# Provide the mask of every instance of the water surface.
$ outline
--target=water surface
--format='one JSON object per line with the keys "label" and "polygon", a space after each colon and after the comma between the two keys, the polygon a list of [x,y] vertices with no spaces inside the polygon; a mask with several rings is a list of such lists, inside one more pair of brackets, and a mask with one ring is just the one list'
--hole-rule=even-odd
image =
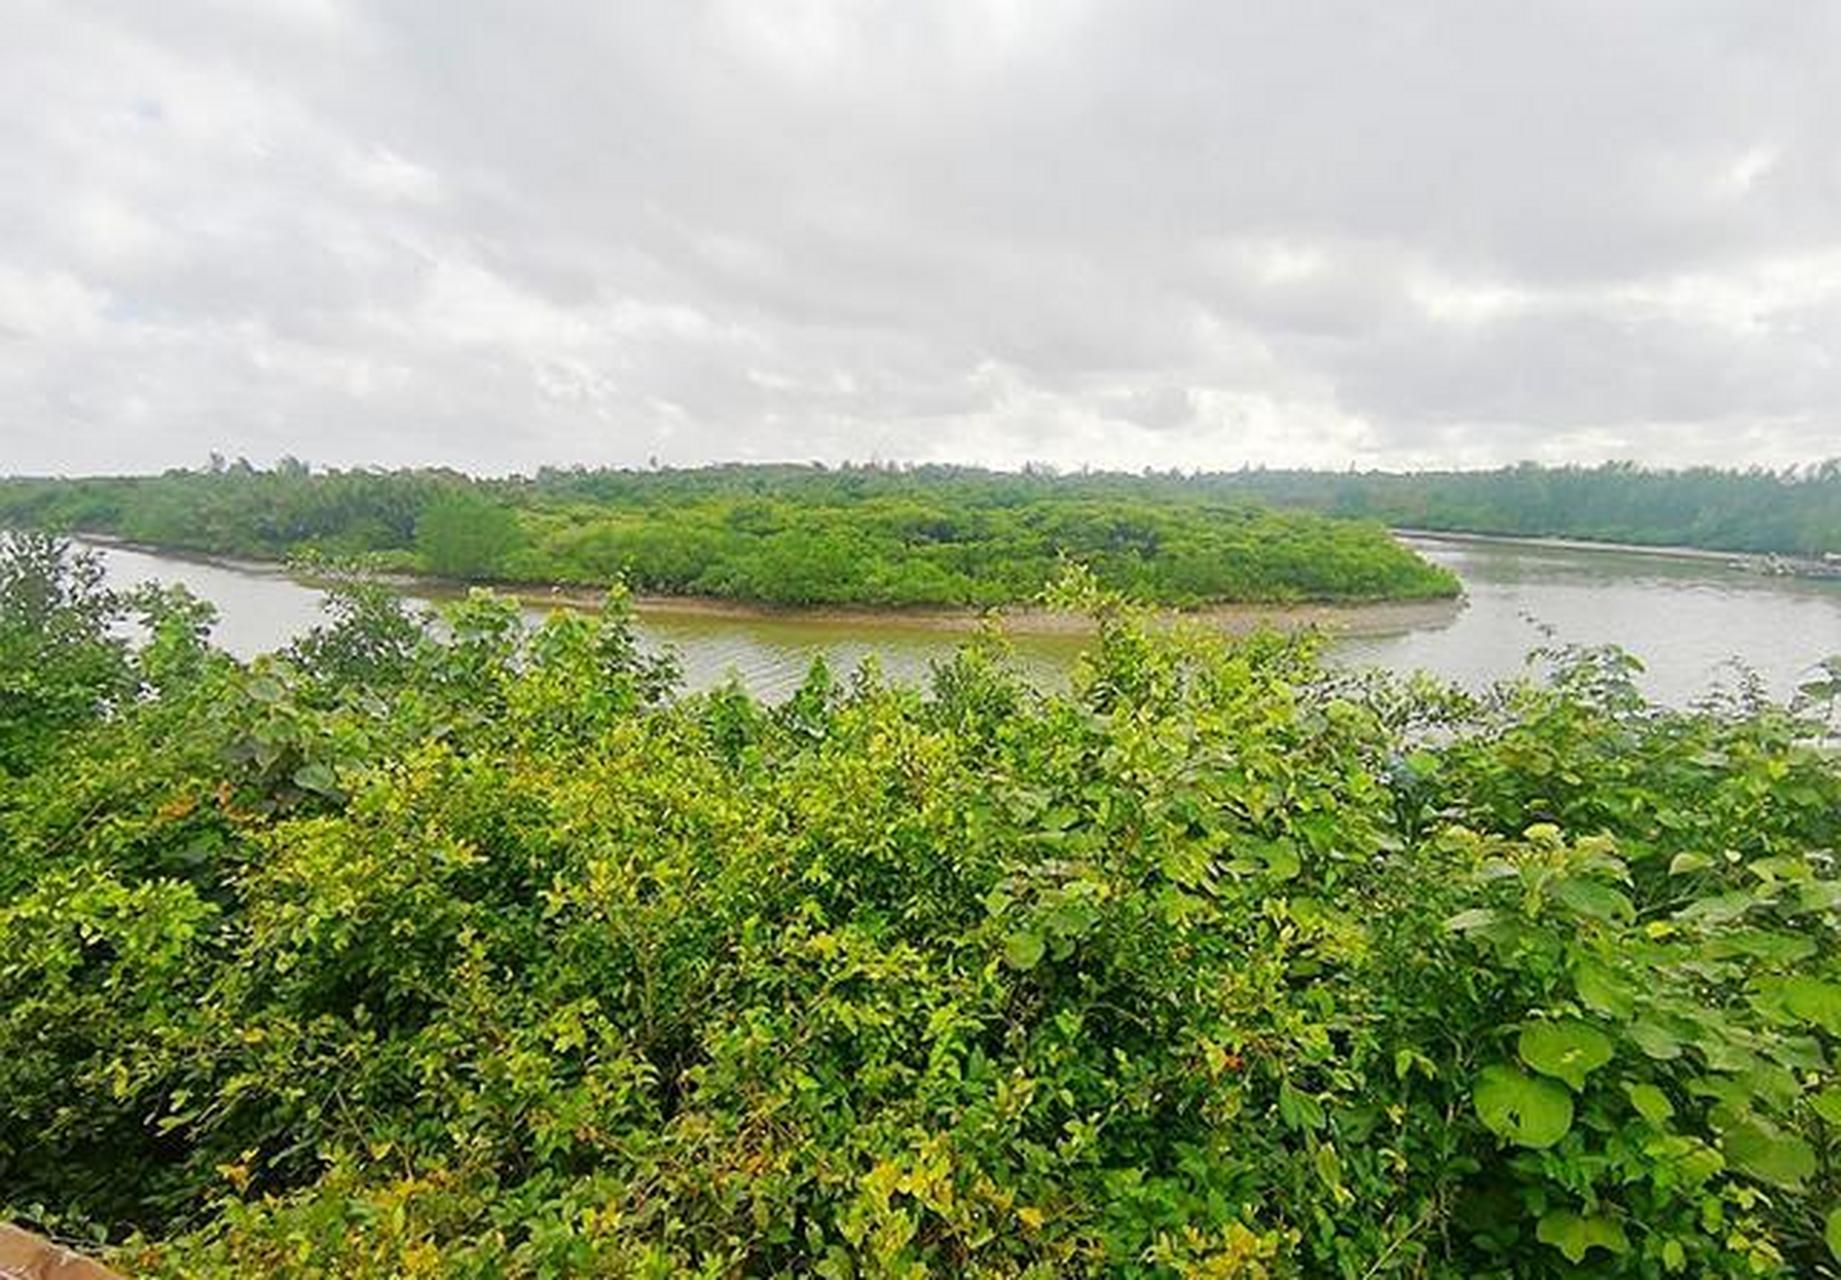
{"label": "water surface", "polygon": [[1473,687],[1520,670],[1528,649],[1547,642],[1587,644],[1617,644],[1635,654],[1647,667],[1641,683],[1652,696],[1675,704],[1693,700],[1718,683],[1730,683],[1741,669],[1753,671],[1777,697],[1788,697],[1823,658],[1841,653],[1841,580],[1770,576],[1718,557],[1551,544],[1537,540],[1438,538],[1418,535],[1403,539],[1430,559],[1453,570],[1463,582],[1466,606],[1448,626],[1419,628],[1381,637],[1349,637],[1336,646],[1339,660],[1407,670],[1423,668]]}
{"label": "water surface", "polygon": [[[1330,641],[1331,660],[1403,670],[1424,669],[1473,687],[1519,672],[1529,649],[1549,641],[1622,645],[1644,661],[1646,690],[1665,701],[1687,702],[1744,667],[1756,672],[1776,695],[1786,696],[1823,657],[1841,652],[1841,581],[1769,577],[1718,559],[1512,540],[1473,540],[1415,535],[1404,539],[1427,557],[1457,572],[1466,594],[1461,608],[1395,611],[1361,616],[1355,630]],[[642,610],[638,626],[646,643],[677,650],[690,688],[705,688],[734,675],[763,697],[780,697],[798,685],[814,657],[821,655],[841,675],[872,654],[888,676],[905,680],[924,678],[932,662],[948,657],[964,636],[907,619],[781,615],[737,617],[670,609]],[[272,568],[205,562],[113,546],[97,547],[116,585],[151,579],[180,582],[220,609],[216,641],[241,657],[276,648],[320,620],[321,592]],[[1040,680],[1063,679],[1083,641],[1076,635],[1020,635],[1013,638],[1020,662]]]}

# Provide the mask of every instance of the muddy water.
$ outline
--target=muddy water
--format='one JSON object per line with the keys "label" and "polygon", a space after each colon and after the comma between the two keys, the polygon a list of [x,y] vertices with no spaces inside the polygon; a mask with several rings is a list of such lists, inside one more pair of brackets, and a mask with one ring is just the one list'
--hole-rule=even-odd
{"label": "muddy water", "polygon": [[[1423,555],[1456,571],[1466,590],[1461,605],[1311,611],[1305,620],[1330,629],[1333,660],[1405,670],[1420,668],[1475,686],[1520,670],[1527,651],[1547,638],[1580,643],[1617,643],[1637,654],[1648,667],[1644,680],[1652,695],[1674,702],[1689,700],[1743,666],[1757,672],[1774,692],[1785,695],[1823,657],[1841,652],[1841,582],[1764,576],[1715,557],[1692,557],[1526,541],[1414,537],[1407,539]],[[797,685],[814,657],[821,655],[841,674],[872,654],[891,678],[919,679],[964,638],[949,620],[868,614],[762,614],[661,602],[642,605],[639,625],[647,642],[677,650],[690,688],[705,688],[734,674],[763,697],[778,697]],[[269,567],[205,562],[113,546],[98,547],[113,581],[122,585],[150,578],[181,582],[220,608],[217,642],[243,656],[277,647],[319,620],[320,592]],[[1027,632],[1013,636],[1020,662],[1043,681],[1062,679],[1083,643],[1079,635]],[[1222,625],[1243,626],[1248,615],[1230,610]]]}

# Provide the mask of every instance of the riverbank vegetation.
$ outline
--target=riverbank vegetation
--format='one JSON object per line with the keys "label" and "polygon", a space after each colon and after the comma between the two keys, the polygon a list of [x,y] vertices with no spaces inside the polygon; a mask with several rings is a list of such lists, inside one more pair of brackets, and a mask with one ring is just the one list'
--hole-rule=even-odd
{"label": "riverbank vegetation", "polygon": [[1086,574],[1063,579],[1056,596],[1102,621],[1069,690],[1042,691],[1010,672],[999,636],[970,645],[918,689],[815,668],[796,696],[765,706],[738,688],[678,695],[670,663],[639,649],[618,593],[599,617],[563,613],[528,631],[510,603],[478,593],[426,630],[378,589],[346,584],[325,624],[282,653],[242,665],[207,644],[208,607],[176,591],[114,596],[70,550],[24,534],[0,541],[0,1210],[148,1276],[1205,1276],[1228,1277],[1823,1276],[1840,1246],[1841,772],[1831,737],[1841,663],[1788,708],[1742,688],[1687,712],[1647,706],[1615,651],[1556,652],[1548,679],[1474,697],[1429,684],[1324,671],[1307,641],[1146,628]]}
{"label": "riverbank vegetation", "polygon": [[0,482],[0,522],[108,534],[163,548],[272,559],[307,553],[369,556],[384,567],[477,581],[603,585],[619,580],[646,594],[707,596],[771,604],[973,607],[1029,601],[1070,562],[1087,567],[1107,586],[1159,604],[1423,599],[1456,595],[1456,580],[1393,541],[1379,525],[1276,510],[1256,501],[1202,501],[1012,481],[989,473],[830,472],[797,468],[734,468],[652,473],[546,473],[531,481],[476,481],[448,472],[311,474],[296,464],[269,471],[233,467],[144,478]]}

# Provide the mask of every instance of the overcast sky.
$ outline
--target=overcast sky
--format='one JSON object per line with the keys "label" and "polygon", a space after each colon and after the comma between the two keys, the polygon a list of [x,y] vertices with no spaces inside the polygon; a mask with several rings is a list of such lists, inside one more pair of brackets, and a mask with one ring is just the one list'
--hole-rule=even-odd
{"label": "overcast sky", "polygon": [[493,472],[566,464],[877,458],[1138,467],[1482,465],[1521,459],[1784,464],[1841,454],[1841,5],[1824,0],[1258,3],[1040,0],[524,0],[0,0],[0,471],[115,471],[201,464],[209,451],[337,465],[444,463]]}

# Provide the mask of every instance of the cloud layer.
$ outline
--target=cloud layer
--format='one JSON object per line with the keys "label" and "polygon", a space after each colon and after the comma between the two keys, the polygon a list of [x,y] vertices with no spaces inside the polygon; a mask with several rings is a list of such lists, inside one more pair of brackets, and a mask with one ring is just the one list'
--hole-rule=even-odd
{"label": "cloud layer", "polygon": [[564,6],[466,0],[14,0],[0,51],[0,470],[89,472],[197,464],[209,450],[344,465],[443,462],[496,472],[551,463],[853,458],[1118,466],[1477,465],[1523,458],[1780,464],[1841,450],[1841,7],[1818,0],[1748,3],[1445,0],[1267,5],[1139,0],[641,0]]}

